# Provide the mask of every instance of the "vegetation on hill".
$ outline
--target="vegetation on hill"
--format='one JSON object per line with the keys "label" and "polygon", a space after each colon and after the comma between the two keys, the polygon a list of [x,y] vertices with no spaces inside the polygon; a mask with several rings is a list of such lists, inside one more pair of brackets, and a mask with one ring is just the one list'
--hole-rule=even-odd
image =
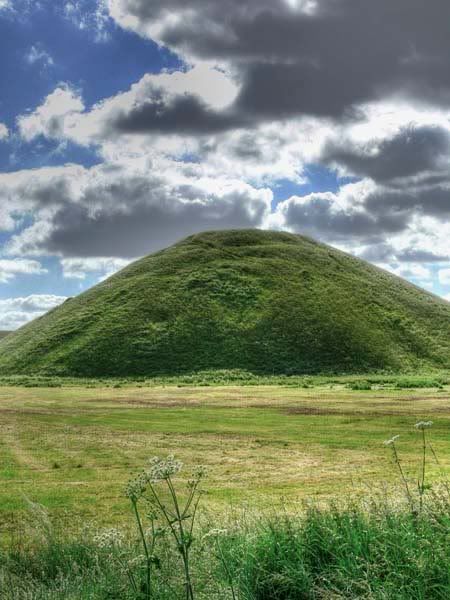
{"label": "vegetation on hill", "polygon": [[414,368],[429,369],[450,367],[450,304],[386,272],[337,250],[304,237],[285,233],[247,230],[202,233],[192,236],[169,248],[140,260],[81,295],[71,299],[2,340],[0,344],[0,374],[40,374],[87,377],[172,375],[218,369],[242,369],[261,374],[345,373],[387,370],[398,372]]}

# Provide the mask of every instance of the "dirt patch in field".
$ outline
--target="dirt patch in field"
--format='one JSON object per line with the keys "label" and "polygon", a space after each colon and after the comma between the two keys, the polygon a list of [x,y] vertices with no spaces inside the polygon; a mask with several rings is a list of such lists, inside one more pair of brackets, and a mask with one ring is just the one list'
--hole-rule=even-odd
{"label": "dirt patch in field", "polygon": [[70,414],[74,411],[70,411],[62,409],[41,409],[19,408],[4,408],[0,407],[0,414],[23,415],[38,415],[42,416],[55,415],[55,412],[60,413],[66,413]]}
{"label": "dirt patch in field", "polygon": [[125,405],[121,408],[128,406],[132,406],[144,408],[183,408],[200,407],[205,406],[207,402],[192,401],[188,400],[184,401],[178,400],[147,400],[128,398],[109,398],[107,399],[89,399],[81,401],[84,403],[96,403],[100,405],[105,404],[114,404]]}

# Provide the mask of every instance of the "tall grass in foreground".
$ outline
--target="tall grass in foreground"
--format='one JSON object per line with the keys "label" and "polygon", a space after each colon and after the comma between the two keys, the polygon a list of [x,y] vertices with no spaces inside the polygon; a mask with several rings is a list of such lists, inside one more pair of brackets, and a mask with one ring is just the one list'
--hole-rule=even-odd
{"label": "tall grass in foreground", "polygon": [[450,596],[450,490],[446,482],[431,487],[427,479],[427,460],[437,460],[427,434],[432,422],[422,422],[416,425],[419,446],[417,474],[408,473],[403,466],[398,436],[387,441],[404,491],[403,495],[383,490],[369,495],[363,501],[355,502],[339,498],[325,507],[307,503],[299,512],[280,507],[262,515],[248,510],[219,519],[197,511],[204,471],[198,468],[187,481],[181,479],[181,464],[173,458],[152,460],[147,468],[127,485],[126,491],[135,523],[135,533],[108,530],[100,532],[87,526],[76,538],[70,538],[54,526],[42,507],[31,505],[26,534],[0,552],[0,598],[6,600],[267,600],[334,600],[343,599],[380,600],[448,600]]}

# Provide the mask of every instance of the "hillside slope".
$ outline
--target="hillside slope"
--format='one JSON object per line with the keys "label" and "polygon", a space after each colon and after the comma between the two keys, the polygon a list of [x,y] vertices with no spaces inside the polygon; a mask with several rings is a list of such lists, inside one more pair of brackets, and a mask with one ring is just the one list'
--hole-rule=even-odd
{"label": "hillside slope", "polygon": [[137,261],[112,277],[11,334],[0,342],[0,373],[36,373],[93,376],[125,376],[181,373],[209,369],[240,368],[262,373],[362,372],[383,369],[401,370],[409,368],[450,368],[450,304],[392,275],[353,257],[307,238],[286,233],[239,230],[205,233],[192,236],[167,249]]}

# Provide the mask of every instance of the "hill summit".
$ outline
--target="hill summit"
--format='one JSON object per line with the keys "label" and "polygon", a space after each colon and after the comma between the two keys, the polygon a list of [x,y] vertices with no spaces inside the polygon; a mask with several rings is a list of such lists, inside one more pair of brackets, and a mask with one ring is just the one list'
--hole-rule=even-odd
{"label": "hill summit", "polygon": [[124,376],[174,374],[217,369],[244,369],[255,372],[293,374],[335,372],[366,372],[384,369],[396,371],[417,367],[450,368],[450,304],[380,269],[328,246],[298,235],[254,230],[231,230],[194,235],[166,249],[139,260],[81,295],[71,299],[0,341],[0,374],[36,373],[81,376]]}

